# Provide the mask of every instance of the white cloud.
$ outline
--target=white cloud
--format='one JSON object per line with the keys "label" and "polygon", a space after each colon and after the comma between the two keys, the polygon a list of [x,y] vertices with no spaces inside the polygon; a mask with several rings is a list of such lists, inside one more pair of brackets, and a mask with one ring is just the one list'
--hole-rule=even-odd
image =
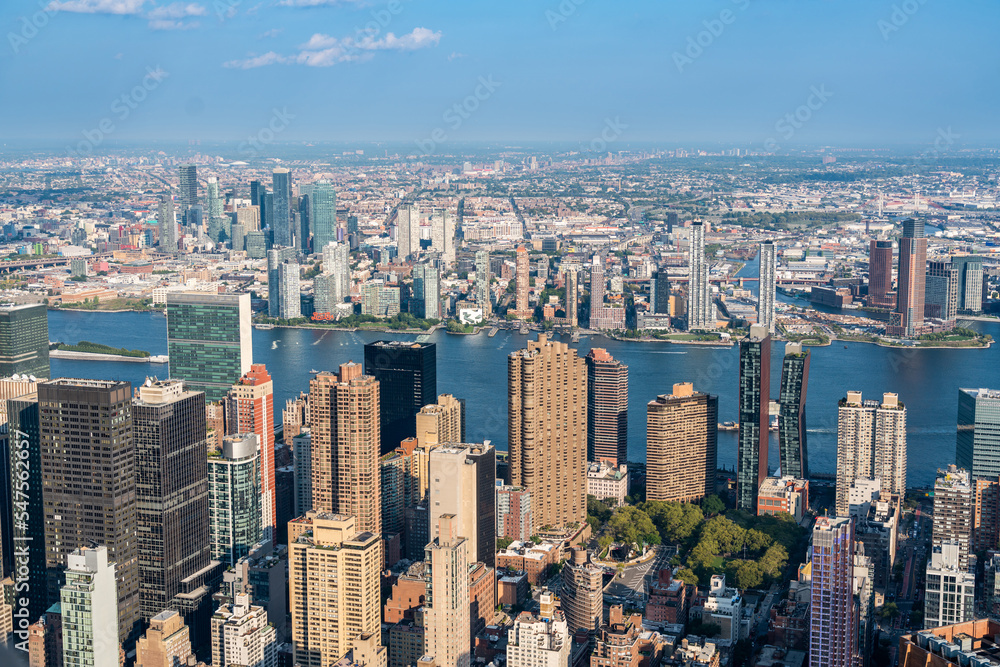
{"label": "white cloud", "polygon": [[313,7],[332,6],[344,4],[360,4],[365,0],[281,0],[277,6],[294,7]]}
{"label": "white cloud", "polygon": [[410,51],[437,45],[443,34],[422,27],[400,36],[390,33],[379,39],[368,36],[357,39],[352,37],[338,38],[320,33],[313,34],[308,41],[299,46],[299,53],[292,55],[284,55],[273,52],[240,60],[228,61],[222,65],[229,68],[249,69],[275,64],[298,64],[313,67],[326,67],[345,62],[361,62],[371,59],[376,51],[394,50],[399,51]]}
{"label": "white cloud", "polygon": [[149,21],[149,27],[154,30],[187,30],[200,27],[199,21],[185,21],[169,19],[153,19]]}
{"label": "white cloud", "polygon": [[272,38],[283,32],[283,28],[275,28],[264,32],[258,35],[256,39],[265,39]]}
{"label": "white cloud", "polygon": [[450,62],[459,59],[465,58],[466,54],[459,52],[452,52],[447,59]]}
{"label": "white cloud", "polygon": [[204,6],[194,3],[175,2],[171,4],[154,8],[145,15],[149,20],[172,19],[176,20],[191,17],[200,17],[207,16],[208,11]]}
{"label": "white cloud", "polygon": [[78,13],[131,15],[140,13],[144,7],[146,0],[56,0],[47,4],[47,9],[54,11],[60,11]]}

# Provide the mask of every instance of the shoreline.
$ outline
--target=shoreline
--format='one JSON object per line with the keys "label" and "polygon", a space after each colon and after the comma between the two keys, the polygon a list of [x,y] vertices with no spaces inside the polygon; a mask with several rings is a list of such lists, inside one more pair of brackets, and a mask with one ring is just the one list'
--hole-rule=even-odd
{"label": "shoreline", "polygon": [[49,350],[50,358],[78,361],[109,361],[135,363],[162,364],[166,364],[167,360],[166,355],[151,355],[148,357],[137,357],[109,354],[94,353],[60,350]]}

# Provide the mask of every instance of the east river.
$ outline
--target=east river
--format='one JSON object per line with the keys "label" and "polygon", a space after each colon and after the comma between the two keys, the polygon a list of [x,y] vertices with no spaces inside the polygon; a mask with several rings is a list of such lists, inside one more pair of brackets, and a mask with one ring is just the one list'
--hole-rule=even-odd
{"label": "east river", "polygon": [[[932,485],[936,468],[954,462],[958,387],[1000,387],[1000,346],[982,350],[938,349],[908,350],[853,343],[838,343],[828,347],[813,347],[807,399],[808,448],[812,472],[835,473],[837,401],[849,390],[861,390],[867,398],[879,398],[883,392],[897,392],[908,410],[908,485]],[[738,347],[707,347],[664,343],[620,342],[600,336],[584,337],[575,346],[582,356],[592,347],[602,347],[629,366],[629,459],[645,461],[645,405],[658,394],[670,393],[673,383],[692,381],[696,389],[719,395],[719,421],[737,420]],[[506,363],[509,352],[524,348],[529,337],[505,330],[491,338],[486,335],[452,335],[439,330],[428,338],[437,345],[438,393],[450,393],[467,401],[467,440],[491,440],[501,451],[507,447]],[[408,336],[369,332],[345,332],[280,328],[253,331],[253,361],[266,364],[275,382],[276,409],[308,387],[312,369],[333,370],[346,361],[363,362],[363,344],[380,339],[414,339]],[[83,340],[166,355],[166,318],[160,313],[49,312],[50,340],[73,343]],[[51,360],[52,377],[105,378],[141,383],[147,375],[167,376],[166,364]],[[736,459],[735,432],[719,432],[719,465],[732,469]],[[776,398],[784,343],[775,343],[772,352],[772,393]],[[1000,323],[974,322],[968,326],[1000,340]],[[770,460],[772,469],[777,466],[776,441],[772,433]]]}

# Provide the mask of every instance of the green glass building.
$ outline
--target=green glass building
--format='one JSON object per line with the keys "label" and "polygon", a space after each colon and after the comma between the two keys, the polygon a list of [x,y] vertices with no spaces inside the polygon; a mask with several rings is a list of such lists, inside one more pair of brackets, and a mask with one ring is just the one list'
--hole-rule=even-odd
{"label": "green glass building", "polygon": [[30,375],[45,379],[49,378],[49,346],[47,316],[47,306],[40,304],[0,307],[0,377],[8,377],[15,374]]}
{"label": "green glass building", "polygon": [[956,447],[956,465],[971,472],[973,479],[996,479],[1000,472],[1000,390],[981,389],[959,389],[958,412],[958,425]]}
{"label": "green glass building", "polygon": [[231,567],[241,558],[245,557],[256,544],[263,539],[261,512],[261,475],[258,437],[251,432],[225,437],[221,453],[212,453],[208,459],[209,497],[209,539],[212,559]]}
{"label": "green glass building", "polygon": [[167,301],[167,329],[170,378],[184,380],[190,390],[204,392],[208,403],[222,400],[231,388],[251,367],[252,359],[250,295],[245,294],[178,293],[169,295]]}

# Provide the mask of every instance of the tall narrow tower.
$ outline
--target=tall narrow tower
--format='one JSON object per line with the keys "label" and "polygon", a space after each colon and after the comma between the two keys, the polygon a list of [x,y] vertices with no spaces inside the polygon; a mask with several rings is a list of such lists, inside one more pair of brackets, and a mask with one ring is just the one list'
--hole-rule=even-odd
{"label": "tall narrow tower", "polygon": [[628,449],[627,427],[628,407],[628,366],[612,357],[607,351],[601,348],[592,348],[585,359],[587,367],[587,459],[593,462],[609,460],[615,467],[627,463]]}
{"label": "tall narrow tower", "polygon": [[708,276],[708,268],[705,253],[705,228],[702,220],[694,220],[690,228],[689,273],[688,294],[689,298],[688,309],[688,330],[695,330],[714,329],[715,325]]}
{"label": "tall narrow tower", "polygon": [[737,485],[737,508],[755,514],[758,491],[768,472],[769,407],[770,399],[770,357],[771,339],[767,329],[760,325],[752,325],[748,336],[740,341],[739,422]]}
{"label": "tall narrow tower", "polygon": [[516,251],[515,274],[515,316],[522,319],[528,319],[532,316],[529,310],[529,287],[530,261],[527,249],[523,246],[519,246]]}
{"label": "tall narrow tower", "polygon": [[260,449],[261,500],[262,529],[263,539],[273,540],[276,528],[276,512],[274,458],[274,430],[273,382],[264,364],[254,364],[248,373],[244,374],[230,391],[229,404],[231,411],[227,421],[233,426],[228,429],[231,433],[253,433],[257,435]]}
{"label": "tall narrow tower", "polygon": [[779,444],[780,466],[782,475],[803,479],[808,479],[808,471],[805,410],[810,358],[810,352],[799,343],[787,343],[785,349],[779,394],[779,429],[778,434]]}
{"label": "tall narrow tower", "polygon": [[566,300],[566,305],[565,316],[568,324],[574,328],[578,326],[579,281],[579,275],[575,268],[571,268],[564,271],[565,278]]}
{"label": "tall narrow tower", "polygon": [[425,568],[426,576],[425,653],[434,656],[436,665],[455,667],[469,667],[471,660],[469,569],[469,540],[459,534],[458,517],[452,514],[445,514],[438,519],[437,536],[426,546],[425,563],[430,566]]}
{"label": "tall narrow tower", "polygon": [[490,256],[488,251],[481,250],[476,252],[475,261],[476,278],[475,283],[475,294],[478,305],[482,308],[484,321],[492,316],[492,298],[490,286],[492,279],[492,274],[490,266]]}
{"label": "tall narrow tower", "polygon": [[911,218],[903,222],[903,234],[900,239],[897,299],[896,310],[892,315],[886,332],[892,336],[912,337],[918,335],[924,322],[924,312],[926,269],[926,256],[927,240],[925,236],[923,222]]}
{"label": "tall narrow tower", "polygon": [[773,335],[775,331],[775,302],[777,258],[776,247],[772,241],[766,241],[760,244],[759,271],[759,290],[757,322],[768,329],[769,333]]}
{"label": "tall narrow tower", "polygon": [[809,667],[852,667],[857,649],[857,630],[854,609],[853,563],[854,549],[854,536],[853,519],[848,517],[831,518],[823,516],[816,519],[813,531],[813,542],[811,560],[812,574]]}

